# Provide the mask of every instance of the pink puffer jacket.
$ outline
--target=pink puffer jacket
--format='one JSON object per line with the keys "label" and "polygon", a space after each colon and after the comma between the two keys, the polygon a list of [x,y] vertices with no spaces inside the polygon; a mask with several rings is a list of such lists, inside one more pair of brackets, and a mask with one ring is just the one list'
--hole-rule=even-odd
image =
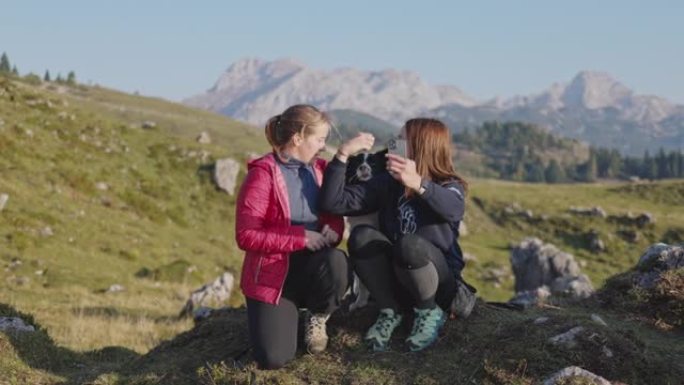
{"label": "pink puffer jacket", "polygon": [[[287,186],[273,153],[271,153],[248,163],[248,172],[239,192],[236,208],[236,239],[239,248],[246,251],[241,277],[241,289],[246,297],[272,304],[278,304],[288,270],[290,253],[304,249],[306,242],[304,226],[295,226],[291,225]],[[341,236],[344,228],[343,218],[338,216],[319,214],[319,222],[321,226],[327,225]],[[322,159],[316,159],[313,166],[319,187],[322,182],[323,174],[327,162]]]}

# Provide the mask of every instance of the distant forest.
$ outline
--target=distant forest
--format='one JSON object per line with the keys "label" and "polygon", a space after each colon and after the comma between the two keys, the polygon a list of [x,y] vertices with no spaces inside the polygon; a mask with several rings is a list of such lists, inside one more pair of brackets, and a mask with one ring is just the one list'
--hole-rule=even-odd
{"label": "distant forest", "polygon": [[[572,139],[559,138],[542,128],[532,124],[517,122],[488,122],[474,129],[467,129],[452,136],[458,148],[484,155],[487,169],[497,174],[500,178],[519,181],[556,183],[579,182],[592,182],[600,178],[621,179],[638,178],[651,179],[684,178],[684,154],[680,151],[665,152],[662,148],[656,155],[646,152],[642,157],[623,156],[617,150],[604,148],[589,147],[587,156],[586,146]],[[577,162],[577,156],[572,156],[573,152],[581,152],[583,145],[585,158]]]}

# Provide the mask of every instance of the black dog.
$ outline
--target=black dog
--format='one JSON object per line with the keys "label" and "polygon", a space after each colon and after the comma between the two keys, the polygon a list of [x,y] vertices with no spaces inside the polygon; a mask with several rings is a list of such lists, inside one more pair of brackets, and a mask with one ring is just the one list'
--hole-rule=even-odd
{"label": "black dog", "polygon": [[389,150],[385,149],[375,153],[361,153],[348,158],[346,170],[346,184],[357,184],[366,182],[374,176],[386,170],[386,164],[387,162],[386,155]]}
{"label": "black dog", "polygon": [[[348,158],[345,176],[346,183],[351,185],[364,183],[370,180],[374,176],[386,171],[386,155],[389,150],[385,149],[375,153],[361,153]],[[358,277],[355,273],[352,287],[352,291],[355,296],[354,302],[350,305],[349,310],[350,311],[366,306],[369,300],[369,293],[365,286],[361,283]],[[353,228],[358,225],[365,224],[378,228],[378,216],[376,212],[362,216],[348,217],[349,227]]]}

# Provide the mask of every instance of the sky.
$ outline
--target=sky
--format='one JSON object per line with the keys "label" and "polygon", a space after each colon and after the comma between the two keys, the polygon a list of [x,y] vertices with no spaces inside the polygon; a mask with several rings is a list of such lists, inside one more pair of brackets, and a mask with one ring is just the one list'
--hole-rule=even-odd
{"label": "sky", "polygon": [[245,57],[253,57],[269,60],[292,57],[310,67],[323,70],[345,67],[374,71],[392,68],[416,72],[429,83],[454,85],[478,100],[540,92],[555,82],[568,82],[581,70],[605,71],[637,93],[661,96],[684,105],[684,1],[579,0],[569,1],[390,1],[356,0],[334,1],[248,1],[100,0],[74,1],[0,0],[0,52],[6,52],[22,74],[33,72],[42,75],[47,68],[54,75],[74,70],[79,81],[177,101],[207,90],[231,63]]}

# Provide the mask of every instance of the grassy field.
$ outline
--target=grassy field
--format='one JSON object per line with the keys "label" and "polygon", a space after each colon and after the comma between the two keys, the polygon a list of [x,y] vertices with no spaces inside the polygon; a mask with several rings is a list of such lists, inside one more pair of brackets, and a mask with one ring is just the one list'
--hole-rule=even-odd
{"label": "grassy field", "polygon": [[[0,334],[0,384],[48,383],[176,383],[160,374],[159,367],[177,374],[179,383],[236,383],[247,372],[226,370],[220,363],[234,349],[241,350],[242,314],[236,310],[235,320],[213,321],[204,330],[176,317],[191,290],[227,271],[239,272],[242,256],[234,242],[234,197],[216,189],[210,179],[214,160],[228,156],[244,164],[250,154],[267,151],[262,131],[220,116],[161,100],[131,95],[96,87],[68,87],[51,84],[32,85],[0,77],[0,192],[10,196],[0,218],[0,316],[20,313],[42,329],[30,337]],[[671,181],[633,185],[617,183],[582,185],[534,185],[472,179],[466,218],[469,234],[461,239],[464,251],[478,258],[467,266],[465,274],[486,300],[505,300],[512,296],[513,281],[508,260],[511,246],[527,236],[537,236],[575,255],[598,288],[606,279],[633,266],[647,245],[658,241],[681,242],[684,238],[684,181]],[[439,383],[455,374],[451,371],[424,379],[417,368],[403,368],[412,360],[426,366],[440,354],[452,362],[463,362],[463,381],[491,379],[496,371],[518,372],[525,352],[490,356],[484,347],[495,342],[489,322],[499,311],[483,307],[472,323],[454,323],[447,335],[482,337],[479,350],[440,348],[424,356],[388,355],[375,365],[358,344],[359,327],[348,329],[340,319],[334,348],[318,368],[310,358],[299,359],[290,370],[264,382],[316,382],[352,376],[360,383],[374,383],[380,377],[390,382]],[[610,216],[628,213],[651,212],[656,223],[643,227],[611,220]],[[568,213],[569,206],[597,206],[607,210],[609,218],[579,217]],[[599,233],[608,250],[593,254],[587,246],[586,234],[591,228]],[[522,314],[494,323],[499,328],[517,328],[536,314]],[[664,346],[657,331],[639,331],[649,347],[653,341],[656,350]],[[533,211],[531,217],[506,213],[507,205]],[[168,365],[183,361],[189,377],[185,379]],[[200,144],[194,139],[204,130],[212,136],[212,144]],[[180,356],[160,364],[158,357],[169,352]],[[231,300],[230,306],[240,306],[244,300],[238,293]],[[106,292],[114,283],[124,286],[123,292]],[[551,367],[531,365],[535,376]],[[625,232],[637,233],[635,241],[624,240]],[[639,330],[637,323],[629,323],[624,330]],[[232,344],[217,345],[207,335]],[[207,349],[198,349],[191,342],[207,344]],[[188,356],[216,363],[208,366]],[[151,128],[143,128],[144,122],[154,122]]]}

